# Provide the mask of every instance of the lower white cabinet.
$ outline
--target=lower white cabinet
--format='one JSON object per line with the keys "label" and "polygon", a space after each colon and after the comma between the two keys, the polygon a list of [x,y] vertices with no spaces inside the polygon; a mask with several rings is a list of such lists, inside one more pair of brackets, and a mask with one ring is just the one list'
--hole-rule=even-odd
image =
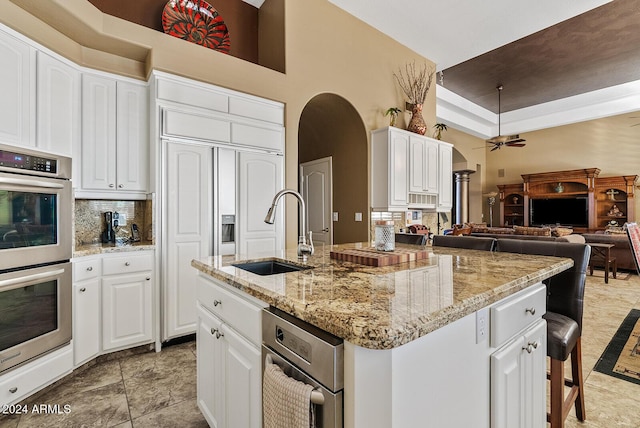
{"label": "lower white cabinet", "polygon": [[528,329],[511,342],[501,348],[491,356],[491,378],[492,428],[510,428],[514,427],[529,428],[545,427],[546,423],[546,389],[544,380],[546,376],[546,322],[540,318],[533,326]]}
{"label": "lower white cabinet", "polygon": [[76,367],[102,353],[152,342],[154,338],[153,333],[153,296],[154,290],[153,267],[153,251],[129,252],[131,253],[107,254],[79,259],[73,262],[74,279],[73,290],[73,358]]}
{"label": "lower white cabinet", "polygon": [[207,287],[214,288],[213,293],[221,298],[215,308],[221,307],[221,311],[215,311],[219,315],[229,303],[232,313],[246,313],[251,320],[260,320],[260,310],[267,305],[248,299],[225,288],[220,295],[215,288],[223,288],[212,281],[199,277],[198,323],[197,334],[197,399],[199,407],[210,426],[218,428],[262,428],[262,369],[260,344],[252,325],[251,331],[244,331],[240,323],[233,324],[230,320],[214,315],[206,302],[200,300],[200,296],[208,296]]}
{"label": "lower white cabinet", "polygon": [[538,428],[546,425],[546,322],[542,317],[546,308],[546,286],[539,284],[491,308],[491,341],[497,348],[491,355],[491,428]]}

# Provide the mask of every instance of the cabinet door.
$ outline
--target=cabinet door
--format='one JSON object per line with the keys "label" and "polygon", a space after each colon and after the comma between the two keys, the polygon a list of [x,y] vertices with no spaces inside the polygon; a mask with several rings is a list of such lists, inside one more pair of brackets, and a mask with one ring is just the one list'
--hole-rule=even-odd
{"label": "cabinet door", "polygon": [[536,323],[515,339],[494,353],[491,357],[491,428],[534,428],[544,426],[546,422],[546,322],[540,318]]}
{"label": "cabinet door", "polygon": [[225,427],[224,420],[225,413],[224,408],[225,403],[224,384],[225,356],[223,343],[214,333],[221,328],[221,321],[202,307],[198,306],[198,325],[196,334],[197,346],[197,400],[198,406],[210,427],[219,428]]}
{"label": "cabinet door", "polygon": [[82,79],[82,151],[81,162],[82,188],[98,190],[116,190],[116,80],[89,74],[83,74]]}
{"label": "cabinet door", "polygon": [[425,151],[426,147],[424,139],[417,136],[409,136],[409,192],[417,192],[422,193],[426,184],[424,180],[426,178],[424,166],[424,161],[426,157]]}
{"label": "cabinet door", "polygon": [[34,146],[35,106],[35,50],[25,43],[1,31],[0,34],[0,140],[4,143],[26,146]]}
{"label": "cabinet door", "polygon": [[264,219],[276,193],[283,189],[283,157],[278,155],[246,152],[239,152],[239,163],[238,189],[239,209],[236,219],[238,229],[239,247],[239,252],[244,256],[250,257],[261,252],[282,250],[284,246],[284,232],[283,215],[285,202],[281,200],[277,208],[276,219],[273,225],[264,223]]}
{"label": "cabinet door", "polygon": [[37,52],[37,147],[44,150],[71,156],[74,150],[79,150],[81,129],[80,122],[81,115],[80,111],[81,101],[81,73],[76,69],[42,52]]}
{"label": "cabinet door", "polygon": [[225,396],[226,402],[226,412],[225,419],[227,427],[250,428],[262,428],[262,402],[261,395],[262,391],[261,358],[260,349],[243,338],[225,324],[221,328],[224,335],[225,345],[226,378],[225,382],[226,390]]}
{"label": "cabinet door", "polygon": [[430,140],[426,140],[425,145],[424,172],[425,176],[424,181],[424,191],[430,193],[434,194],[438,192],[438,165],[439,161],[438,154],[438,143]]}
{"label": "cabinet door", "polygon": [[165,184],[163,194],[163,204],[166,208],[163,257],[164,299],[165,315],[164,319],[163,340],[170,338],[193,333],[196,328],[196,285],[197,271],[190,266],[191,260],[211,255],[213,218],[212,158],[214,153],[210,147],[185,143],[165,142],[165,154],[164,158]]}
{"label": "cabinet door", "polygon": [[452,196],[452,149],[451,145],[439,144],[439,163],[438,204],[438,211],[446,211],[451,209],[453,201]]}
{"label": "cabinet door", "polygon": [[148,91],[147,86],[125,82],[117,82],[117,164],[116,177],[118,190],[147,192],[149,180],[149,134]]}
{"label": "cabinet door", "polygon": [[408,172],[409,166],[408,161],[409,137],[404,133],[396,132],[392,130],[389,134],[389,207],[408,207]]}
{"label": "cabinet door", "polygon": [[73,336],[74,366],[78,366],[96,355],[100,352],[100,333],[101,329],[100,318],[100,278],[93,279],[79,282],[73,285]]}
{"label": "cabinet door", "polygon": [[152,341],[152,282],[151,271],[133,274],[108,276],[103,277],[102,282],[103,350],[107,350],[124,347],[130,345]]}

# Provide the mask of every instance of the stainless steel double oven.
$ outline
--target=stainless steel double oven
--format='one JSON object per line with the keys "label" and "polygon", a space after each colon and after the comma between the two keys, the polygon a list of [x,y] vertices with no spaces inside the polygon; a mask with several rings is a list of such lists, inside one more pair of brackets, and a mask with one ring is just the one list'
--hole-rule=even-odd
{"label": "stainless steel double oven", "polygon": [[0,375],[39,356],[69,343],[72,335],[71,320],[71,292],[72,218],[71,159],[28,149],[0,144]]}

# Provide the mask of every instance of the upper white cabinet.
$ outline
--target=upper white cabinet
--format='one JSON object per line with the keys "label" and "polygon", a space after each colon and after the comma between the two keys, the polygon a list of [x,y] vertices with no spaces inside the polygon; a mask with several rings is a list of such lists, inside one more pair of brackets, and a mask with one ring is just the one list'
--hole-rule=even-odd
{"label": "upper white cabinet", "polygon": [[271,225],[264,222],[265,217],[277,192],[283,189],[284,181],[283,166],[284,162],[282,156],[263,153],[241,152],[237,154],[239,160],[238,191],[239,209],[236,223],[238,238],[239,253],[248,257],[258,254],[264,251],[275,251],[284,249],[284,226],[283,221],[284,201],[279,204],[275,222]]}
{"label": "upper white cabinet", "polygon": [[26,146],[33,146],[35,142],[35,74],[36,70],[35,49],[24,42],[0,30],[0,140],[4,143]]}
{"label": "upper white cabinet", "polygon": [[371,181],[372,185],[371,194],[372,206],[374,210],[389,211],[405,211],[408,207],[408,194],[409,186],[408,182],[409,156],[409,134],[396,128],[389,127],[381,129],[372,132],[372,149],[371,154],[372,174]]}
{"label": "upper white cabinet", "polygon": [[439,211],[449,211],[452,205],[452,145],[407,131],[391,127],[372,131],[372,208],[378,211],[403,211],[408,208],[435,209]]}
{"label": "upper white cabinet", "polygon": [[439,169],[438,176],[438,200],[437,211],[447,211],[451,210],[453,204],[452,185],[453,187],[452,168],[452,155],[453,147],[451,144],[440,142],[438,150],[438,165]]}
{"label": "upper white cabinet", "polygon": [[148,98],[146,85],[121,81],[105,76],[86,73],[82,77],[82,134],[81,161],[82,171],[81,190],[85,192],[85,196],[100,197],[109,196],[120,199],[129,199],[144,198],[148,190],[149,170],[149,145]]}
{"label": "upper white cabinet", "polygon": [[81,74],[79,70],[41,51],[37,51],[37,121],[36,146],[43,150],[72,156],[73,150],[78,148],[81,140]]}

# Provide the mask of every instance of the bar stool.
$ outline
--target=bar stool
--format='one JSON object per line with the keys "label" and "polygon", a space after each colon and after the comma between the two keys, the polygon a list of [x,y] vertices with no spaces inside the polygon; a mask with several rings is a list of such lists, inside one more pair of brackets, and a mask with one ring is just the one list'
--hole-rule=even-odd
{"label": "bar stool", "polygon": [[447,247],[479,250],[492,251],[494,248],[495,242],[495,238],[485,237],[462,236],[444,235],[435,235],[433,238],[433,247]]}
{"label": "bar stool", "polygon": [[[543,317],[547,322],[547,356],[551,358],[550,371],[547,377],[550,381],[550,411],[547,415],[547,421],[551,423],[551,428],[563,428],[565,419],[572,406],[575,406],[577,420],[585,421],[584,389],[582,369],[581,346],[581,333],[586,275],[591,249],[588,245],[562,242],[524,241],[509,239],[498,239],[497,251],[554,256],[571,258],[575,261],[573,267],[544,281],[547,287],[547,312]],[[564,379],[564,363],[571,356],[572,379]],[[571,388],[565,399],[564,392],[565,384]]]}

